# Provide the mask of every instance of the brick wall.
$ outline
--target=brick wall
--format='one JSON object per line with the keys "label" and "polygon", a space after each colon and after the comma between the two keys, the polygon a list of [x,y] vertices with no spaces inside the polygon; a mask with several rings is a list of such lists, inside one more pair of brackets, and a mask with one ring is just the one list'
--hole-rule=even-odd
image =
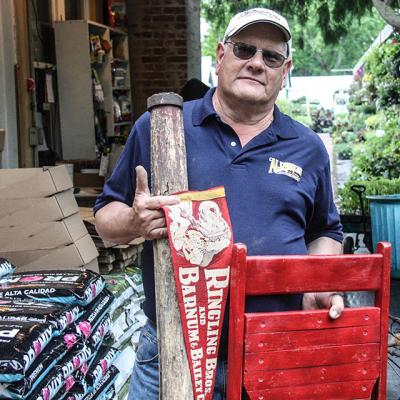
{"label": "brick wall", "polygon": [[131,70],[132,96],[135,119],[145,111],[147,98],[155,93],[169,91],[179,92],[187,79],[186,15],[185,0],[137,0],[133,1],[127,1],[128,11]]}

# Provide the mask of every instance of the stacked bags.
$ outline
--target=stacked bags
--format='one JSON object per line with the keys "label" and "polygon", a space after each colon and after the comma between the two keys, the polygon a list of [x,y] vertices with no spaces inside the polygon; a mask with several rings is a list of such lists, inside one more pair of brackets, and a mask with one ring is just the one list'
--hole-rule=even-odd
{"label": "stacked bags", "polygon": [[144,299],[144,294],[140,268],[135,267],[129,267],[123,272],[117,274],[103,275],[106,282],[107,289],[114,295],[115,300],[111,307],[110,312],[112,321],[111,334],[112,338],[110,344],[121,352],[119,357],[113,362],[120,372],[114,384],[115,390],[115,400],[124,400],[127,396],[129,388],[129,383],[134,364],[137,345],[140,333],[140,330],[146,321],[146,317],[143,312],[141,305]]}
{"label": "stacked bags", "polygon": [[119,350],[102,344],[109,333],[111,325],[110,310],[115,297],[105,288],[105,281],[101,276],[88,270],[82,271],[37,271],[29,273],[10,274],[14,269],[10,264],[0,259],[0,399],[65,400],[114,398],[114,382],[120,372],[113,364]]}

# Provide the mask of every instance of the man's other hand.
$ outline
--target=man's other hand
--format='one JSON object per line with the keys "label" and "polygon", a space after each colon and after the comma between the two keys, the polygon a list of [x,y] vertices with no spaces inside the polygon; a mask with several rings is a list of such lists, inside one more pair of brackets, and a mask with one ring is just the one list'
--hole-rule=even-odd
{"label": "man's other hand", "polygon": [[321,292],[319,293],[305,293],[303,296],[302,306],[303,310],[329,309],[329,314],[330,318],[335,319],[340,317],[344,309],[344,301],[342,296],[340,293],[332,292]]}

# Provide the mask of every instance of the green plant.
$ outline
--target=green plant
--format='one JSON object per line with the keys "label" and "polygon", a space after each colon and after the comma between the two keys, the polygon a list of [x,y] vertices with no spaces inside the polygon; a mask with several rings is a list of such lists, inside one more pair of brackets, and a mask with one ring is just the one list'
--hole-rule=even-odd
{"label": "green plant", "polygon": [[305,98],[303,99],[304,103],[301,98],[294,101],[291,101],[280,99],[277,100],[277,104],[281,112],[282,112],[290,116],[294,119],[298,121],[307,126],[311,126],[312,121],[310,116],[308,115],[308,111],[307,106],[305,102]]}
{"label": "green plant", "polygon": [[366,189],[362,196],[366,214],[369,214],[369,201],[365,196],[374,195],[400,194],[400,179],[395,179],[375,178],[370,180],[349,180],[342,189],[339,190],[338,195],[338,205],[341,214],[361,214],[360,203],[358,195],[350,189],[353,184],[364,185]]}
{"label": "green plant", "polygon": [[356,179],[368,179],[376,177],[381,177],[391,179],[395,179],[400,177],[400,134],[398,129],[399,121],[399,111],[396,105],[381,110],[377,115],[369,117],[365,123],[372,128],[365,131],[363,135],[364,142],[353,149],[353,165],[352,176]]}
{"label": "green plant", "polygon": [[340,160],[350,160],[352,157],[352,148],[350,144],[348,143],[337,143],[339,144],[335,144],[334,148],[337,155],[337,158]]}
{"label": "green plant", "polygon": [[366,60],[365,70],[366,72],[364,85],[370,93],[376,95],[380,106],[385,106],[393,104],[398,104],[400,101],[400,78],[399,70],[400,62],[400,44],[395,35],[392,40],[385,43],[377,47],[372,51],[371,51]]}
{"label": "green plant", "polygon": [[[350,102],[351,110],[349,118],[350,124],[357,135],[358,141],[361,145],[354,149],[352,157],[353,162],[352,177],[356,179],[370,179],[376,177],[392,179],[400,177],[400,135],[398,127],[400,120],[399,106],[400,98],[400,60],[400,44],[395,40],[383,44],[372,51],[367,58],[363,78],[357,85],[353,85]],[[336,136],[335,143],[341,138]],[[379,106],[377,111],[375,105]]]}

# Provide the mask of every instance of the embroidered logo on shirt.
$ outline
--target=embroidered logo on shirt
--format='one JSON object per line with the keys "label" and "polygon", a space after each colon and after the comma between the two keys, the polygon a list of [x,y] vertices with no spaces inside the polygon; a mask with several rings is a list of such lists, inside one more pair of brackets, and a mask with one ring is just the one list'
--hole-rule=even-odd
{"label": "embroidered logo on shirt", "polygon": [[300,181],[302,175],[303,169],[295,164],[290,162],[284,162],[272,157],[269,158],[270,164],[268,173],[272,173],[277,174],[282,174],[294,179],[298,182],[299,181]]}

